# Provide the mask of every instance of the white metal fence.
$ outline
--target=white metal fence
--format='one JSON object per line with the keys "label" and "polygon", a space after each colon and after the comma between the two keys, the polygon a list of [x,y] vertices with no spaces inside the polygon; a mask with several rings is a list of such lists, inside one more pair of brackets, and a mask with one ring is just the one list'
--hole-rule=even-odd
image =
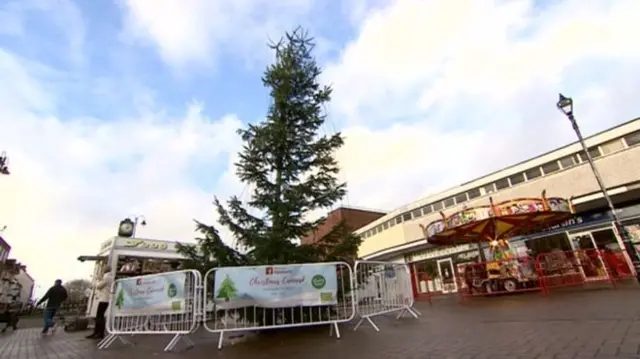
{"label": "white metal fence", "polygon": [[[414,302],[409,268],[406,264],[368,261],[358,261],[353,269],[346,263],[342,262],[244,267],[225,267],[215,268],[207,272],[204,277],[197,271],[187,270],[120,279],[114,283],[107,313],[107,330],[109,335],[97,345],[99,349],[109,348],[117,339],[128,345],[127,335],[174,335],[163,350],[171,351],[182,338],[190,348],[195,344],[187,337],[202,325],[206,331],[219,334],[218,349],[222,348],[225,333],[239,332],[243,334],[264,330],[322,325],[330,325],[330,334],[340,338],[339,324],[352,321],[357,314],[360,319],[354,331],[365,321],[369,322],[375,330],[380,330],[371,318],[384,314],[397,312],[398,319],[406,312],[416,318],[421,314],[413,307]],[[158,297],[156,291],[167,291]]]}
{"label": "white metal fence", "polygon": [[[224,334],[231,332],[249,332],[281,328],[288,328],[321,325],[330,325],[330,336],[335,331],[336,337],[340,338],[338,324],[351,321],[355,316],[355,305],[350,288],[353,281],[353,271],[347,263],[341,262],[293,265],[281,265],[248,267],[216,268],[209,271],[205,276],[205,288],[206,298],[204,327],[208,332],[219,333],[218,349],[222,348]],[[335,278],[325,278],[321,284],[330,283],[333,288],[328,287],[326,292],[319,295],[327,294],[330,304],[312,305],[299,305],[300,301],[307,293],[299,293],[302,297],[296,297],[297,301],[288,302],[282,299],[282,293],[273,293],[272,297],[268,299],[268,307],[262,304],[256,306],[256,297],[236,298],[231,302],[221,294],[221,288],[214,288],[215,283],[221,283],[221,286],[230,287],[232,282],[225,283],[220,276],[225,276],[225,270],[240,271],[237,273],[265,272],[274,275],[275,280],[287,282],[286,271],[296,268],[298,278],[310,282],[321,276],[313,274],[314,267],[326,267],[317,269],[326,273],[335,271]],[[250,285],[261,285],[268,286],[269,275],[258,284],[257,279],[246,278]],[[300,278],[300,276],[313,276],[313,278]],[[268,290],[261,291],[267,294]],[[297,275],[292,274],[292,279]],[[283,291],[282,287],[277,290]],[[325,276],[334,276],[330,274]]]}
{"label": "white metal fence", "polygon": [[[118,339],[124,343],[130,343],[122,336],[127,335],[144,335],[173,334],[172,338],[163,350],[170,352],[181,339],[185,341],[188,346],[193,346],[193,342],[189,339],[187,335],[196,331],[201,320],[203,291],[201,274],[194,270],[179,271],[135,277],[119,279],[113,284],[111,298],[107,312],[107,330],[109,335],[97,345],[99,349],[105,349]],[[168,303],[152,303],[127,311],[120,310],[126,298],[127,291],[147,291],[146,295],[155,290],[174,291],[166,297],[173,299]]]}
{"label": "white metal fence", "polygon": [[380,330],[371,318],[385,314],[397,312],[397,320],[406,312],[416,318],[421,314],[413,307],[414,301],[410,271],[407,264],[399,263],[368,261],[357,261],[354,268],[356,280],[353,291],[356,303],[357,313],[360,319],[354,328],[356,331],[364,321],[368,321],[375,330]]}

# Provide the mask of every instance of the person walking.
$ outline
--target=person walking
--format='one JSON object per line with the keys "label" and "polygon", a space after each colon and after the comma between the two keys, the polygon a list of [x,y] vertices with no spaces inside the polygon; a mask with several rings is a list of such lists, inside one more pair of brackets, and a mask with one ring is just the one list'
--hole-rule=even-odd
{"label": "person walking", "polygon": [[85,338],[90,339],[102,339],[105,337],[106,323],[106,319],[105,315],[108,308],[113,280],[113,276],[109,267],[106,267],[102,278],[95,286],[98,303],[94,329],[93,333]]}
{"label": "person walking", "polygon": [[62,303],[67,299],[68,295],[67,291],[62,285],[62,281],[59,279],[57,279],[52,287],[50,287],[43,297],[37,302],[36,306],[40,305],[46,301],[47,303],[44,312],[44,327],[42,331],[43,334],[47,334],[49,330],[55,325],[54,320],[55,315],[59,308]]}

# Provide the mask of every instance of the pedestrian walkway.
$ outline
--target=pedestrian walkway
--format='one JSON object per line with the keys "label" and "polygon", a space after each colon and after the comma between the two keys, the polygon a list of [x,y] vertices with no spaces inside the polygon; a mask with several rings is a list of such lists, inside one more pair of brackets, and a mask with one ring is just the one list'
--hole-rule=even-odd
{"label": "pedestrian walkway", "polygon": [[101,358],[105,359],[172,358],[204,359],[223,356],[228,359],[260,359],[303,358],[308,359],[347,358],[387,359],[468,358],[515,359],[574,358],[640,358],[640,289],[634,285],[626,288],[551,294],[548,298],[537,294],[488,298],[479,298],[460,305],[456,299],[435,301],[432,307],[425,303],[418,303],[417,307],[423,314],[419,321],[408,318],[397,323],[392,316],[378,320],[381,331],[377,332],[366,326],[353,333],[348,326],[343,327],[341,341],[328,336],[328,328],[324,327],[312,331],[298,330],[262,335],[256,339],[234,345],[227,345],[221,353],[216,350],[216,338],[205,333],[198,333],[193,337],[197,347],[177,354],[161,352],[169,337],[132,337],[137,342],[135,346],[125,346],[117,342],[112,348],[102,351],[95,350],[95,342],[84,339],[85,333],[57,333],[53,336],[41,337],[38,329],[26,329],[0,337],[0,359]]}

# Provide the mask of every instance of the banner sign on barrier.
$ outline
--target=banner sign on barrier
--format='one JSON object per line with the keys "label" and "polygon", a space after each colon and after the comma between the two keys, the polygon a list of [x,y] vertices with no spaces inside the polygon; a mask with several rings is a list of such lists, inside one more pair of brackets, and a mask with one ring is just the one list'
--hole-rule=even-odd
{"label": "banner sign on barrier", "polygon": [[214,286],[214,300],[217,306],[223,309],[227,309],[254,306],[269,308],[275,308],[305,306],[332,305],[337,304],[337,273],[335,264],[310,264],[308,265],[268,266],[250,267],[229,267],[217,269],[215,273]]}
{"label": "banner sign on barrier", "polygon": [[113,310],[115,315],[138,314],[177,314],[185,312],[185,296],[186,272],[177,272],[143,277],[121,279],[116,282],[115,301]]}

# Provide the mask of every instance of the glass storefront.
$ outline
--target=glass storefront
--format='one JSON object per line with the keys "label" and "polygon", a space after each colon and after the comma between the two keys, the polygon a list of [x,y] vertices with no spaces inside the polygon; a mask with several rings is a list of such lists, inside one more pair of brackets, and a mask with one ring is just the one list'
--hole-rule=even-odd
{"label": "glass storefront", "polygon": [[479,258],[479,254],[478,250],[468,249],[475,246],[464,246],[452,247],[458,252],[445,255],[435,256],[441,254],[437,250],[427,251],[411,256],[408,260],[413,268],[415,275],[417,295],[424,295],[428,293],[455,293],[460,289],[456,279],[464,265],[475,261]]}
{"label": "glass storefront", "polygon": [[637,219],[626,220],[628,221],[623,221],[623,224],[633,243],[636,248],[636,250],[640,252],[640,218],[635,218]]}

